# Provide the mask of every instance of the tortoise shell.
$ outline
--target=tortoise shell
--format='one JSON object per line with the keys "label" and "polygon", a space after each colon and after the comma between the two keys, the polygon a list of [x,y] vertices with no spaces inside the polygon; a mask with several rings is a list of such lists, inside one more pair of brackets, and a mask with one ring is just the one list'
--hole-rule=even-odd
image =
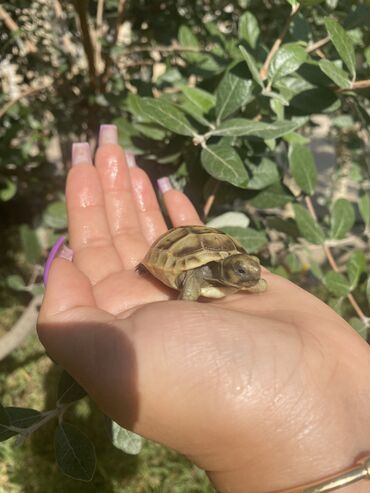
{"label": "tortoise shell", "polygon": [[159,237],[152,245],[141,264],[154,276],[168,286],[173,288],[178,289],[177,279],[183,272],[200,267],[210,262],[219,261],[231,255],[242,253],[246,253],[245,249],[235,240],[225,233],[216,229],[204,226],[195,225],[193,226],[183,226],[171,229]]}

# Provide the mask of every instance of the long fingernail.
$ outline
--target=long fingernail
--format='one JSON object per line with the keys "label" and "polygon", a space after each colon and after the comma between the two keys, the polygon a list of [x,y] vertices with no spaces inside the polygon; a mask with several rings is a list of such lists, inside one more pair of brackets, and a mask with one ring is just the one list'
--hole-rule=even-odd
{"label": "long fingernail", "polygon": [[107,144],[117,144],[118,142],[118,137],[117,126],[115,125],[108,124],[104,124],[100,126],[99,135],[99,146],[101,146]]}
{"label": "long fingernail", "polygon": [[71,261],[73,260],[73,250],[67,246],[63,244],[60,250],[58,251],[56,256],[59,258],[62,258],[66,260]]}
{"label": "long fingernail", "polygon": [[73,143],[72,148],[72,164],[73,166],[81,164],[92,164],[92,159],[90,147],[88,143],[84,142],[79,142],[81,143]]}
{"label": "long fingernail", "polygon": [[134,168],[137,167],[135,155],[131,152],[127,151],[125,151],[126,162],[128,167],[130,168]]}
{"label": "long fingernail", "polygon": [[174,189],[173,188],[170,181],[168,177],[163,177],[159,179],[158,178],[157,183],[158,187],[161,193],[163,194],[172,189]]}

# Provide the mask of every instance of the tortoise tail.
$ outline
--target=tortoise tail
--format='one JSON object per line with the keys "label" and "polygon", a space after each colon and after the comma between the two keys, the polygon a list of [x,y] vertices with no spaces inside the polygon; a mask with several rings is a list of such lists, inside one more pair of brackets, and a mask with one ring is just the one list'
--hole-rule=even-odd
{"label": "tortoise tail", "polygon": [[135,271],[139,273],[141,275],[145,274],[149,271],[148,270],[144,265],[145,264],[140,263],[135,267]]}

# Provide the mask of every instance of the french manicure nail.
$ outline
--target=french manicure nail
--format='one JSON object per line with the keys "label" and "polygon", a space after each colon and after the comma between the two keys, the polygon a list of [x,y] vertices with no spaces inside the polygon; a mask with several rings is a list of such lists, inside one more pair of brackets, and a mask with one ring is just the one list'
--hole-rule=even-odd
{"label": "french manicure nail", "polygon": [[84,142],[79,142],[81,143],[73,143],[72,148],[72,165],[74,166],[82,163],[85,164],[92,164],[92,160],[90,147],[88,143]]}
{"label": "french manicure nail", "polygon": [[172,189],[173,188],[170,181],[168,177],[163,177],[159,179],[158,178],[157,183],[158,187],[161,193],[163,194]]}
{"label": "french manicure nail", "polygon": [[127,151],[125,151],[125,154],[127,165],[130,169],[131,168],[137,167],[135,155],[131,152]]}
{"label": "french manicure nail", "polygon": [[63,244],[59,251],[58,251],[56,256],[59,258],[62,258],[66,260],[71,261],[73,260],[73,250],[71,249],[67,246]]}
{"label": "french manicure nail", "polygon": [[117,125],[104,124],[100,126],[99,135],[99,146],[101,146],[107,144],[118,144],[118,140]]}

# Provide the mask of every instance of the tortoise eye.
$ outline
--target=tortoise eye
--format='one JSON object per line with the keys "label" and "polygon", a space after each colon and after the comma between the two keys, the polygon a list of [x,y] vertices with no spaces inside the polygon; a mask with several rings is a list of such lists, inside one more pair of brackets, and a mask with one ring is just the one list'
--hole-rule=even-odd
{"label": "tortoise eye", "polygon": [[241,267],[240,266],[237,270],[237,272],[241,274],[245,274],[245,270]]}

